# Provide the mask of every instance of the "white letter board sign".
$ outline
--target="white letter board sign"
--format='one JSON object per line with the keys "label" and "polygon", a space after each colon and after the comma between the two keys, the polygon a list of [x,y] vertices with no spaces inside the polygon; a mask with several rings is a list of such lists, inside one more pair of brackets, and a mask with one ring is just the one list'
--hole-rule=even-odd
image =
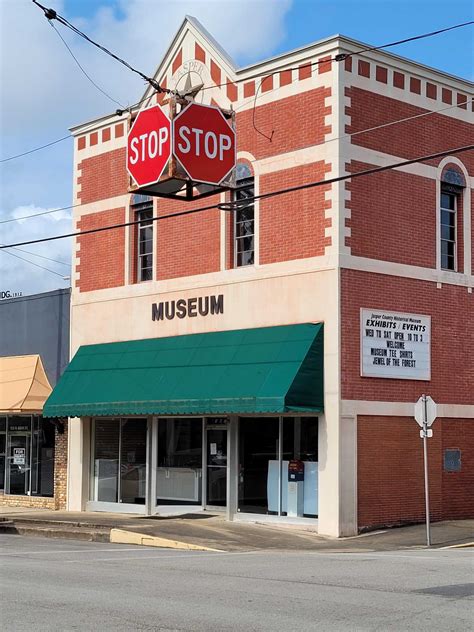
{"label": "white letter board sign", "polygon": [[361,309],[361,376],[387,378],[421,380],[431,380],[430,363],[431,321],[430,316],[368,309]]}

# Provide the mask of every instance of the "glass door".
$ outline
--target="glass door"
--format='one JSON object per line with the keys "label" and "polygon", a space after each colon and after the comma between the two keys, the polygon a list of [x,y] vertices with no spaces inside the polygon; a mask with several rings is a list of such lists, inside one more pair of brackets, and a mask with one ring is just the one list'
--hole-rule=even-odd
{"label": "glass door", "polygon": [[225,507],[227,500],[227,429],[224,425],[219,427],[208,427],[206,440],[207,446],[206,487],[206,502],[208,506]]}
{"label": "glass door", "polygon": [[8,462],[7,469],[7,487],[6,492],[13,495],[24,495],[28,493],[29,487],[29,477],[30,473],[29,462],[29,436],[21,434],[10,434],[8,438],[8,443],[7,458]]}

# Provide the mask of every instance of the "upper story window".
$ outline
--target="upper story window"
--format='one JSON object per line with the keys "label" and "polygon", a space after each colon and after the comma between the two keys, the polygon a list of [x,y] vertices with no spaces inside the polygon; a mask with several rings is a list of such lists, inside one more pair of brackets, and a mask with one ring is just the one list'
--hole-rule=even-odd
{"label": "upper story window", "polygon": [[456,271],[456,244],[457,194],[442,189],[441,194],[441,216],[440,220],[441,232],[441,268],[447,270]]}
{"label": "upper story window", "polygon": [[135,194],[132,198],[132,208],[134,212],[134,220],[138,221],[136,233],[136,269],[137,273],[136,280],[138,282],[152,280],[153,276],[153,255],[154,249],[153,226],[153,203],[152,198]]}
{"label": "upper story window", "polygon": [[453,168],[448,167],[443,172],[441,179],[440,217],[441,261],[441,269],[452,271],[457,271],[458,267],[458,246],[457,242],[458,222],[458,211],[460,204],[463,187],[465,186],[463,175]]}
{"label": "upper story window", "polygon": [[[255,250],[255,229],[254,204],[251,200],[247,205],[243,202],[243,206],[234,212],[234,267],[240,267],[254,264]],[[249,168],[240,162],[237,166],[237,187],[243,187],[235,191],[234,195],[234,199],[243,201],[254,196],[255,195],[254,180]]]}

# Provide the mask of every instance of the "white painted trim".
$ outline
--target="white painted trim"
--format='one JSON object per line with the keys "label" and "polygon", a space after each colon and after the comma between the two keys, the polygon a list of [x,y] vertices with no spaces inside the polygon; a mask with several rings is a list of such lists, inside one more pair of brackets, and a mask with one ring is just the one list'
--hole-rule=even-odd
{"label": "white painted trim", "polygon": [[98,200],[90,203],[84,204],[74,208],[74,218],[79,219],[83,216],[97,213],[102,211],[106,211],[118,208],[126,208],[129,203],[130,198],[130,194],[128,193],[122,195]]}
{"label": "white painted trim", "polygon": [[[368,416],[387,416],[408,417],[413,419],[415,402],[393,402],[381,401],[359,400],[342,400],[342,416],[355,416],[359,415]],[[437,403],[438,417],[446,418],[474,419],[474,405],[463,404]]]}
{"label": "white painted trim", "polygon": [[344,268],[401,277],[446,284],[470,288],[474,286],[474,276],[466,274],[421,267],[387,261],[366,258],[342,254],[340,257],[340,266]]}
{"label": "white painted trim", "polygon": [[[372,53],[359,55],[354,55],[352,72],[346,74],[351,78],[349,82],[351,86],[418,107],[427,110],[434,110],[450,105],[443,102],[441,96],[442,87],[448,87],[452,90],[465,94],[468,99],[474,96],[472,90],[465,85],[457,86],[446,77],[438,77],[433,73],[420,74],[416,68],[410,68],[411,64],[402,63],[395,65],[391,64],[389,60],[379,61]],[[445,110],[442,114],[450,118],[467,122],[472,122],[472,113],[469,102],[465,109],[458,106]],[[371,76],[367,78],[358,74],[358,58],[363,59],[371,64]],[[387,84],[377,81],[375,77],[376,65],[381,65],[387,68]],[[393,71],[402,72],[405,76],[405,87],[401,89],[393,86]],[[410,91],[409,86],[410,76],[421,80],[421,94],[417,94]],[[437,98],[433,99],[426,97],[426,85],[427,81],[436,85],[437,89]],[[455,92],[453,96],[453,105],[455,104],[457,97]]]}
{"label": "white painted trim", "polygon": [[246,266],[210,273],[151,282],[115,287],[74,294],[72,301],[73,305],[90,304],[119,300],[123,298],[135,298],[175,292],[192,291],[209,288],[220,287],[264,279],[286,277],[322,271],[334,270],[337,266],[337,257],[323,256],[305,259],[298,259],[259,266]]}

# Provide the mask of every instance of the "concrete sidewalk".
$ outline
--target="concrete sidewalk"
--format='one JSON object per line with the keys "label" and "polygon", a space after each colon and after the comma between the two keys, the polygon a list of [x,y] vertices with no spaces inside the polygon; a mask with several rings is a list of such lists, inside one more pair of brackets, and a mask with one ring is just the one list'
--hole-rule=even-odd
{"label": "concrete sidewalk", "polygon": [[[389,551],[413,548],[424,548],[426,544],[425,524],[420,524],[371,532],[347,538],[330,538],[318,535],[314,527],[238,522],[227,522],[222,515],[202,512],[175,517],[157,517],[110,513],[63,512],[16,508],[0,507],[0,532],[100,541],[107,541],[194,550],[242,551],[261,550],[317,550],[329,552],[356,552]],[[432,524],[432,546],[437,547],[474,545],[474,520],[440,522]]]}

